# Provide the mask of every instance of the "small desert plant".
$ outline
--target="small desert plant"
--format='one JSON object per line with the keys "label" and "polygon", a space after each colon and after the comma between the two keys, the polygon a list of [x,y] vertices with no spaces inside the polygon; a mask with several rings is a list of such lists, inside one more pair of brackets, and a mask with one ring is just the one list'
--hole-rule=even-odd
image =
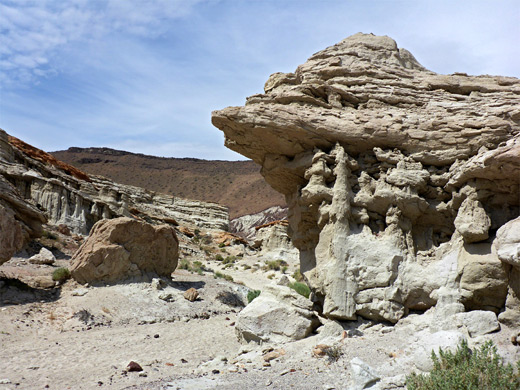
{"label": "small desert plant", "polygon": [[281,267],[281,271],[284,275],[285,274],[288,268],[288,267],[289,266],[285,265]]}
{"label": "small desert plant", "polygon": [[251,266],[247,264],[242,264],[242,266],[244,270],[248,270],[251,269]]}
{"label": "small desert plant", "polygon": [[230,264],[235,263],[236,259],[236,257],[234,256],[228,256],[223,260],[223,264]]}
{"label": "small desert plant", "polygon": [[215,258],[215,260],[219,261],[223,261],[224,259],[222,255],[221,254],[217,254]]}
{"label": "small desert plant", "polygon": [[71,276],[70,272],[67,268],[63,267],[62,267],[55,270],[52,275],[52,280],[57,282],[62,283],[69,279]]}
{"label": "small desert plant", "polygon": [[325,349],[324,351],[329,360],[329,361],[334,362],[340,359],[343,354],[343,352],[340,346],[339,345],[335,345]]}
{"label": "small desert plant", "polygon": [[271,280],[274,278],[275,274],[270,274],[266,277]]}
{"label": "small desert plant", "polygon": [[181,259],[178,266],[179,269],[188,270],[192,269],[191,268],[191,265],[189,261],[190,260],[185,259]]}
{"label": "small desert plant", "polygon": [[259,290],[252,290],[248,292],[247,297],[248,303],[251,303],[254,299],[260,295],[261,291]]}
{"label": "small desert plant", "polygon": [[297,270],[295,270],[292,276],[297,282],[301,282],[305,279],[304,278],[299,269]]}
{"label": "small desert plant", "polygon": [[214,276],[216,278],[221,278],[227,281],[232,282],[234,281],[233,277],[229,275],[221,273],[222,272],[217,271]]}
{"label": "small desert plant", "polygon": [[[477,349],[471,352],[466,341],[462,341],[455,352],[439,350],[439,357],[433,350],[431,358],[434,364],[434,368],[429,375],[412,373],[406,380],[408,390],[486,390],[491,389],[516,390],[520,389],[520,377],[511,364],[504,365],[502,359],[498,354],[496,348],[490,340]],[[517,361],[517,369],[520,369],[520,361]]]}
{"label": "small desert plant", "polygon": [[221,243],[217,246],[220,248],[224,248],[226,246],[225,243],[221,242],[223,243]]}
{"label": "small desert plant", "polygon": [[295,283],[290,283],[288,286],[294,290],[298,293],[306,298],[309,298],[310,292],[311,292],[309,287],[304,283],[298,282],[293,282]]}
{"label": "small desert plant", "polygon": [[280,270],[282,266],[286,266],[288,265],[284,260],[278,259],[279,260],[269,261],[268,261],[264,267],[264,270],[271,270],[278,271]]}

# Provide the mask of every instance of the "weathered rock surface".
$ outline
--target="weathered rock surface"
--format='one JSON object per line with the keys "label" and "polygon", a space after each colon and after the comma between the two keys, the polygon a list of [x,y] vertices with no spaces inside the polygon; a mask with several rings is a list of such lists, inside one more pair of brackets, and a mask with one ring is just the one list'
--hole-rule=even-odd
{"label": "weathered rock surface", "polygon": [[[44,214],[34,206],[26,202],[18,192],[13,184],[0,174],[0,264],[10,259],[14,253],[20,250],[30,239],[39,237],[43,233],[42,224],[46,222],[46,218]],[[15,165],[15,151],[8,141],[8,136],[4,131],[0,129],[0,173],[3,167],[9,168]]]}
{"label": "weathered rock surface", "polygon": [[42,247],[39,252],[39,253],[29,258],[29,262],[33,264],[45,265],[49,265],[53,264],[56,260],[55,256],[54,255],[51,251],[44,247]]}
{"label": "weathered rock surface", "polygon": [[235,327],[236,334],[241,342],[248,342],[252,341],[257,343],[270,342],[276,343],[302,339],[310,334],[317,324],[316,319],[312,311],[312,302],[288,287],[273,285],[267,285],[260,295],[244,308],[238,315]]}
{"label": "weathered rock surface", "polygon": [[275,259],[280,259],[288,261],[293,261],[298,259],[299,253],[292,243],[287,233],[288,221],[283,220],[281,221],[276,221],[263,225],[257,227],[253,243],[253,247],[260,249],[259,255]]}
{"label": "weathered rock surface", "polygon": [[138,187],[118,184],[100,176],[89,176],[73,167],[58,160],[46,153],[0,131],[0,203],[16,211],[16,218],[22,225],[25,237],[34,237],[41,233],[41,224],[47,220],[54,225],[63,225],[69,228],[71,232],[86,235],[98,220],[119,217],[132,217],[156,224],[165,224],[226,230],[229,223],[227,208],[216,204],[178,198],[145,190]]}
{"label": "weathered rock surface", "polygon": [[467,310],[501,310],[511,295],[510,263],[501,261],[489,248],[498,228],[520,215],[520,82],[517,78],[496,76],[439,75],[425,69],[407,50],[398,48],[392,38],[357,34],[312,56],[293,73],[274,73],[266,83],[264,93],[249,97],[245,105],[213,112],[212,123],[224,132],[227,146],[262,165],[262,173],[271,186],[286,196],[288,206],[289,234],[300,253],[301,269],[327,317],[350,320],[359,315],[367,318],[396,322],[410,310],[425,310],[442,302],[448,312],[457,312],[463,304]]}
{"label": "weathered rock surface", "polygon": [[494,248],[500,260],[513,266],[518,269],[520,269],[520,217],[508,222],[498,229],[494,243]]}
{"label": "weathered rock surface", "polygon": [[230,232],[239,234],[249,239],[253,239],[256,234],[256,227],[264,225],[274,221],[281,220],[287,217],[287,208],[278,206],[274,206],[255,214],[245,215],[231,220],[229,228]]}
{"label": "weathered rock surface", "polygon": [[178,241],[173,228],[167,225],[154,226],[147,223],[124,217],[108,220],[102,220],[95,224],[88,239],[84,242],[72,259],[71,274],[74,279],[80,283],[92,283],[101,282],[112,283],[135,277],[149,276],[156,275],[169,277],[176,267],[178,259]]}

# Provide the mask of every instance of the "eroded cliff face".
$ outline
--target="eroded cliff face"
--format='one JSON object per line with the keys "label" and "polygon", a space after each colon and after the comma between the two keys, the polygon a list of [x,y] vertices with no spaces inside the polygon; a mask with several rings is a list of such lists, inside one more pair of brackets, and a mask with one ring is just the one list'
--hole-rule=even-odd
{"label": "eroded cliff face", "polygon": [[262,174],[271,185],[286,196],[289,209],[290,232],[294,244],[300,251],[301,268],[326,316],[342,319],[355,319],[357,315],[378,320],[397,321],[411,310],[425,310],[433,306],[451,312],[479,309],[503,311],[507,296],[519,296],[511,275],[519,274],[491,250],[497,229],[520,215],[520,80],[509,77],[454,75],[438,75],[422,67],[411,54],[389,38],[363,34],[357,34],[314,55],[293,73],[272,75],[265,85],[265,93],[251,96],[243,107],[230,107],[213,113],[212,123],[224,132],[227,146],[262,165]]}
{"label": "eroded cliff face", "polygon": [[13,137],[9,137],[4,131],[0,130],[0,206],[4,200],[9,204],[9,208],[16,213],[16,219],[24,222],[26,237],[41,235],[41,224],[47,221],[54,225],[65,224],[75,233],[86,235],[98,220],[119,217],[132,217],[156,224],[165,223],[184,226],[226,230],[229,222],[227,208],[217,204],[177,198],[164,194],[160,194],[137,187],[118,184],[100,176],[89,176],[69,165],[57,160],[52,156]]}

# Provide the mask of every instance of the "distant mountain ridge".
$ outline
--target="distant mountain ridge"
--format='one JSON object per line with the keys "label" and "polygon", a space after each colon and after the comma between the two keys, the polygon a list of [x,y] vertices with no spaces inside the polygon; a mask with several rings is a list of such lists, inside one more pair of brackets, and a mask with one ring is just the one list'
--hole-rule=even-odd
{"label": "distant mountain ridge", "polygon": [[56,158],[78,168],[87,173],[104,176],[116,182],[145,188],[150,190],[184,198],[219,203],[229,208],[230,218],[257,213],[272,206],[285,206],[285,201],[283,196],[272,189],[264,180],[260,173],[260,167],[252,161],[237,161],[205,160],[193,158],[173,158],[159,157],[102,147],[92,147],[86,148],[72,147],[66,150],[51,152]]}

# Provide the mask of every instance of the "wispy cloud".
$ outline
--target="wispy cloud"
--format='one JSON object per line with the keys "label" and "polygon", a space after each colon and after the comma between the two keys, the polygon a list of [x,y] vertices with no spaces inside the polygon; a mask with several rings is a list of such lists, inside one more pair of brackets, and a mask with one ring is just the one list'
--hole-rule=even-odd
{"label": "wispy cloud", "polygon": [[58,67],[67,65],[52,61],[59,51],[66,49],[67,45],[80,44],[87,44],[91,41],[104,39],[116,33],[128,34],[144,38],[156,38],[167,32],[171,27],[168,22],[187,16],[201,0],[98,0],[94,1],[84,0],[69,0],[59,1],[37,0],[28,1],[10,0],[2,0],[0,4],[0,33],[2,37],[2,44],[0,48],[0,66],[3,76],[0,80],[4,87],[32,82],[57,71]]}
{"label": "wispy cloud", "polygon": [[210,111],[232,105],[243,105],[246,96],[262,91],[263,84],[271,72],[292,71],[313,53],[359,31],[392,36],[401,47],[409,49],[425,67],[440,73],[462,71],[472,74],[488,73],[520,76],[520,47],[517,43],[520,27],[516,20],[520,7],[517,0],[493,2],[474,0],[471,5],[445,0],[426,2],[409,1],[388,2],[321,1],[175,0],[0,0],[0,127],[46,150],[64,149],[70,146],[104,146],[166,156],[218,158],[240,158],[224,148],[222,134],[210,124]]}

